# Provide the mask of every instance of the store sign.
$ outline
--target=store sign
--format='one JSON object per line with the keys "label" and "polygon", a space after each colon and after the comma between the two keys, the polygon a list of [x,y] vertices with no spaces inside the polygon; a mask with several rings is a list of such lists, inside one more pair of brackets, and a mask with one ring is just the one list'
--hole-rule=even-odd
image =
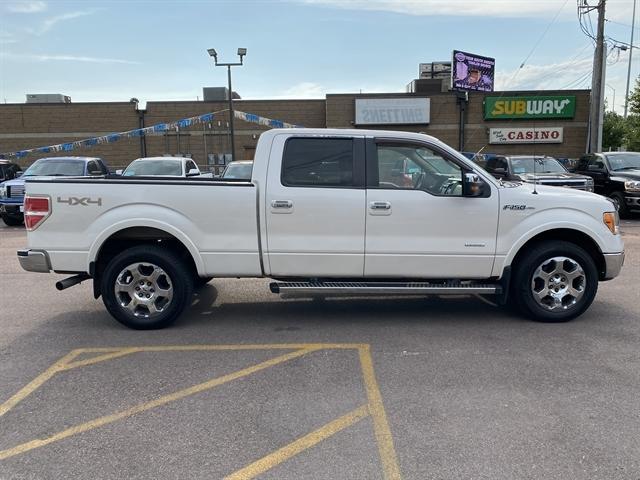
{"label": "store sign", "polygon": [[533,127],[529,128],[490,128],[489,144],[523,144],[546,143],[563,143],[563,127]]}
{"label": "store sign", "polygon": [[355,125],[375,125],[396,124],[400,125],[419,124],[428,124],[430,121],[430,98],[399,98],[377,99],[361,99],[357,98],[355,101]]}
{"label": "store sign", "polygon": [[497,119],[534,119],[557,118],[573,118],[575,114],[576,102],[576,97],[571,95],[565,95],[563,96],[550,96],[492,97],[485,97],[484,104],[484,118],[488,120]]}

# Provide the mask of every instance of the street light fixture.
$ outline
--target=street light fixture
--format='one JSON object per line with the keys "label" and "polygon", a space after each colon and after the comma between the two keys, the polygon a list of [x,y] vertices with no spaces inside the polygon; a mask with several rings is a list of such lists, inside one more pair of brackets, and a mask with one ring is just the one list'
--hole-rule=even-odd
{"label": "street light fixture", "polygon": [[247,53],[247,48],[238,48],[237,53],[240,59],[240,62],[230,63],[224,63],[218,62],[217,53],[213,47],[207,50],[209,56],[213,57],[216,66],[226,66],[228,73],[228,92],[229,114],[229,120],[231,140],[231,148],[232,160],[236,160],[235,149],[234,123],[233,94],[231,78],[231,66],[242,66],[244,57]]}

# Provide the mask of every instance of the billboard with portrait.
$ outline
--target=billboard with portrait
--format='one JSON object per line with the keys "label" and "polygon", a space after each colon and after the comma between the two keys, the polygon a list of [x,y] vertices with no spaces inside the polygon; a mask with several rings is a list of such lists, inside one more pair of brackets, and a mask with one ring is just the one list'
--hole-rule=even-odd
{"label": "billboard with portrait", "polygon": [[465,52],[453,50],[452,73],[452,89],[465,90],[492,92],[494,88],[495,59]]}

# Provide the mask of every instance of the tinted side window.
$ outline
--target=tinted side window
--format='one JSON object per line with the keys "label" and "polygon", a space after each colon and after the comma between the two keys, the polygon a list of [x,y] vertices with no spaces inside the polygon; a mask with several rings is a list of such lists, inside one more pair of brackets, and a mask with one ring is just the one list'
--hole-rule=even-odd
{"label": "tinted side window", "polygon": [[604,170],[605,168],[603,160],[599,156],[595,155],[591,155],[589,159],[588,165],[588,169],[593,170]]}
{"label": "tinted side window", "polygon": [[186,164],[186,169],[187,173],[192,169],[197,169],[197,168],[196,164],[192,161],[188,161]]}
{"label": "tinted side window", "polygon": [[354,148],[352,139],[318,138],[292,138],[287,141],[283,157],[281,181],[283,185],[289,186],[349,187],[354,185]]}

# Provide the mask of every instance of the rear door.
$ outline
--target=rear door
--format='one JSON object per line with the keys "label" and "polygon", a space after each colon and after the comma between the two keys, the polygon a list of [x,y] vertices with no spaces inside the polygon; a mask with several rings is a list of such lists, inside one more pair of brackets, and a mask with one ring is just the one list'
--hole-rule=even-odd
{"label": "rear door", "polygon": [[266,262],[271,276],[338,277],[362,277],[364,268],[365,209],[364,138],[348,136],[296,136],[280,135],[274,138],[267,175],[268,180],[264,215],[267,223]]}
{"label": "rear door", "polygon": [[423,278],[488,278],[491,274],[495,254],[499,204],[497,188],[486,181],[484,197],[463,197],[462,192],[462,176],[467,167],[458,160],[438,147],[416,142],[400,142],[382,139],[369,139],[367,145],[367,206],[365,264],[365,277]]}

